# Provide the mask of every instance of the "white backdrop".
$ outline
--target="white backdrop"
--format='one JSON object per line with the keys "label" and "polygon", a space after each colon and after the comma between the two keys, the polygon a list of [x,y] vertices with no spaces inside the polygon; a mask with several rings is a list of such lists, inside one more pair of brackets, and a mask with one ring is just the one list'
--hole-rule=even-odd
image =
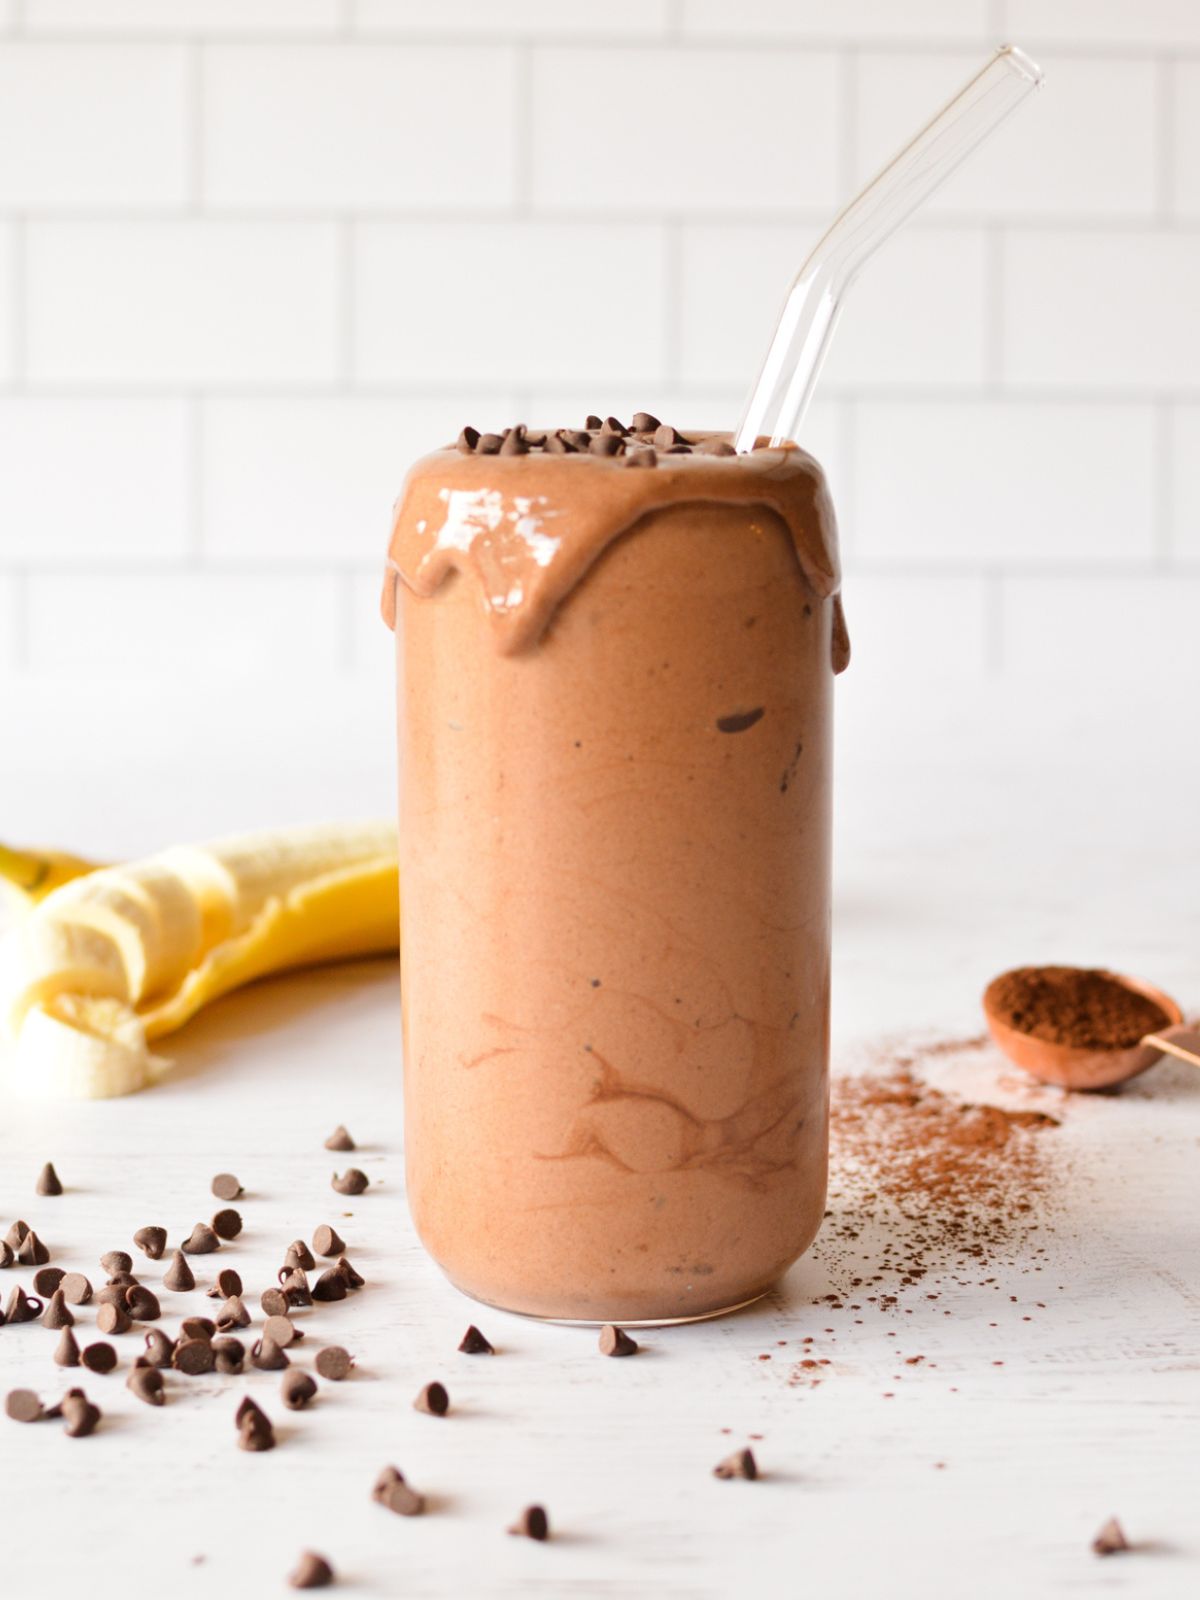
{"label": "white backdrop", "polygon": [[9,761],[72,763],[82,745],[132,771],[152,760],[286,761],[290,745],[333,738],[332,761],[371,741],[371,770],[386,774],[388,647],[375,602],[390,505],[408,460],[461,426],[580,421],[584,413],[649,409],[686,424],[732,424],[791,271],[840,201],[1006,36],[1043,60],[1048,86],[870,270],[848,309],[806,442],[827,462],[841,511],[856,662],[844,692],[888,708],[995,680],[1040,682],[1069,709],[1106,682],[1132,678],[1146,702],[1188,696],[1200,673],[1200,3],[1180,0],[616,0],[602,7],[545,0],[445,4],[364,0],[0,0],[0,745]]}

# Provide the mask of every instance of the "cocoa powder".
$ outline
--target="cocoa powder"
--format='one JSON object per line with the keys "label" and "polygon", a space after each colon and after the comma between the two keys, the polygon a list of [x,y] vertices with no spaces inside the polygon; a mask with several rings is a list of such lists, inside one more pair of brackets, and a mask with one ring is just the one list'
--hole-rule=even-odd
{"label": "cocoa powder", "polygon": [[1155,1001],[1133,989],[1105,970],[1055,966],[1020,968],[1000,975],[987,987],[984,1004],[993,1016],[1017,1031],[1053,1044],[1096,1050],[1129,1048],[1137,1044],[1143,1036],[1169,1024],[1170,1018]]}

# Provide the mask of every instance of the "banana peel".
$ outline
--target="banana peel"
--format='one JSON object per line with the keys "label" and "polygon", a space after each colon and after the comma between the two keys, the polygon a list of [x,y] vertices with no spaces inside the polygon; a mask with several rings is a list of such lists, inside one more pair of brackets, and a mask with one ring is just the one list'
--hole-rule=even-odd
{"label": "banana peel", "polygon": [[207,1003],[257,978],[307,965],[397,951],[399,884],[395,828],[383,822],[280,830],[171,849],[136,862],[78,872],[38,898],[12,937],[0,977],[0,1001],[12,1042],[6,1079],[20,1093],[45,1098],[101,1098],[134,1092],[161,1079],[171,1062],[151,1052],[151,1043],[179,1029]]}

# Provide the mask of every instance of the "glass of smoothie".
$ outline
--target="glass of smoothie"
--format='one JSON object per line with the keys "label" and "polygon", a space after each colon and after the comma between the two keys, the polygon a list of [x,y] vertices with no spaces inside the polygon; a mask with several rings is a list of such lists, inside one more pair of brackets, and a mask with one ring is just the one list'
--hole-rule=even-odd
{"label": "glass of smoothie", "polygon": [[727,435],[682,430],[641,413],[628,423],[589,417],[584,428],[463,436],[413,466],[397,506],[383,609],[396,634],[407,1184],[412,1214],[424,1245],[459,1289],[488,1304],[547,1319],[644,1323],[710,1317],[760,1297],[812,1242],[823,1212],[826,1185],[830,935],[831,703],[834,674],[847,662],[833,508],[817,461],[794,445],[735,453]]}

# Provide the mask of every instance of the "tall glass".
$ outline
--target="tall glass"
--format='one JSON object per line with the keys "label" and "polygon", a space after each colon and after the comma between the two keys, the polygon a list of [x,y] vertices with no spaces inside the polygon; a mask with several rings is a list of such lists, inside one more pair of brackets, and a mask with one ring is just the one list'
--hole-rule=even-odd
{"label": "tall glass", "polygon": [[826,1179],[829,980],[830,722],[834,670],[844,664],[833,515],[817,463],[794,447],[747,454],[662,453],[648,470],[631,470],[626,456],[436,452],[412,469],[399,506],[384,608],[396,625],[407,1175],[410,1206],[424,1244],[456,1286],[482,1301],[543,1318],[638,1322],[707,1317],[757,1298],[811,1243],[823,1212]]}

